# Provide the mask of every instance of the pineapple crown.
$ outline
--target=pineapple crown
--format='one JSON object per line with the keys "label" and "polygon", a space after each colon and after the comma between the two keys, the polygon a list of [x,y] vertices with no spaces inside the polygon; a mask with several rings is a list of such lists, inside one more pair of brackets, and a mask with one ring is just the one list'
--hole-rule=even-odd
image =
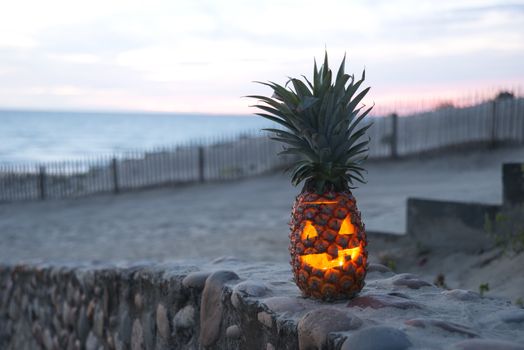
{"label": "pineapple crown", "polygon": [[319,194],[328,189],[339,191],[353,188],[354,181],[365,183],[362,173],[366,170],[359,165],[367,158],[369,139],[364,138],[366,131],[372,124],[358,126],[373,107],[358,106],[370,88],[368,87],[356,94],[365,79],[365,70],[357,82],[353,75],[349,75],[344,72],[346,56],[344,56],[334,81],[332,72],[328,65],[328,56],[326,51],[323,64],[318,70],[315,60],[312,83],[304,75],[302,80],[291,77],[284,86],[271,82],[256,82],[271,87],[274,93],[272,97],[255,95],[247,96],[263,103],[252,106],[262,110],[258,115],[279,124],[283,129],[263,129],[272,133],[272,139],[281,142],[286,146],[278,155],[289,154],[298,156],[291,168],[292,182],[295,186],[306,180],[305,188],[313,187]]}

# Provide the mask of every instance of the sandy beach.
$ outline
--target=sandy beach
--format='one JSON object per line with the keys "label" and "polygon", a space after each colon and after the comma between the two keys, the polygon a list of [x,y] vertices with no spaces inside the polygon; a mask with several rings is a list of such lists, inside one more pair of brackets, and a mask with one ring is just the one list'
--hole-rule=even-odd
{"label": "sandy beach", "polygon": [[[288,222],[291,205],[299,189],[290,185],[287,175],[279,173],[232,182],[211,183],[174,188],[165,188],[112,195],[102,195],[73,199],[9,203],[0,205],[0,257],[3,262],[16,262],[30,260],[81,261],[150,260],[155,261],[178,260],[209,260],[222,256],[234,256],[248,260],[284,262],[288,260]],[[368,183],[354,190],[368,231],[375,231],[401,234],[405,233],[406,198],[413,197],[492,203],[501,203],[501,164],[510,161],[524,161],[524,148],[505,148],[490,151],[479,150],[395,161],[368,161]],[[448,283],[462,284],[454,287],[470,287],[479,281],[463,282],[458,272]],[[376,252],[371,251],[372,259],[376,259]],[[428,268],[428,274],[437,273]]]}

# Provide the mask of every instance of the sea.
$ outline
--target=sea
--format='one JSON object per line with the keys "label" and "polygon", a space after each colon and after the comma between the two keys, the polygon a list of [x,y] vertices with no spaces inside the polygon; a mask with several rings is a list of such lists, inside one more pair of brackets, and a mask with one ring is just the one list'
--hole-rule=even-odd
{"label": "sea", "polygon": [[238,137],[248,135],[262,135],[261,128],[274,126],[271,122],[254,115],[221,115],[156,113],[89,112],[0,110],[0,164],[11,163],[38,163],[80,159],[99,155],[122,154],[131,151],[146,151],[161,147],[166,147]]}

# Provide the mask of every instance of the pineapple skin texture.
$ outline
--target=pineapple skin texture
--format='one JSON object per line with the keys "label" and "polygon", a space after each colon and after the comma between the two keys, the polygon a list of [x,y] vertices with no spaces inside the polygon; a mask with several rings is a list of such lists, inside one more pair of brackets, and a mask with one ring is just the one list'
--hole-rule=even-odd
{"label": "pineapple skin texture", "polygon": [[[309,297],[329,301],[353,298],[363,289],[367,268],[367,241],[364,224],[356,205],[356,199],[349,190],[338,192],[325,192],[319,195],[314,192],[303,190],[301,194],[297,196],[292,210],[290,226],[290,242],[289,249],[291,256],[291,264],[295,281],[305,297]],[[344,258],[340,266],[325,268],[316,268],[302,261],[302,255],[328,253],[327,259],[339,259],[339,250],[361,247],[357,257]],[[344,219],[349,216],[354,229],[354,234],[340,234],[339,230]],[[318,235],[313,238],[304,237],[303,231],[309,221],[315,228]]]}

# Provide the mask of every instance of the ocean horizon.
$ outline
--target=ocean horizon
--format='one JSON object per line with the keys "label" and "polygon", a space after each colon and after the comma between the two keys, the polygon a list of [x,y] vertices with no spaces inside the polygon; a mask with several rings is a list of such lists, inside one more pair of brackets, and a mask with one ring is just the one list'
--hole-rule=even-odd
{"label": "ocean horizon", "polygon": [[0,164],[37,163],[79,159],[100,155],[121,154],[132,151],[142,151],[197,142],[209,141],[223,137],[233,137],[248,133],[262,135],[260,129],[273,126],[271,122],[254,115],[227,115],[145,112],[64,111],[12,110],[5,109],[0,111]]}

